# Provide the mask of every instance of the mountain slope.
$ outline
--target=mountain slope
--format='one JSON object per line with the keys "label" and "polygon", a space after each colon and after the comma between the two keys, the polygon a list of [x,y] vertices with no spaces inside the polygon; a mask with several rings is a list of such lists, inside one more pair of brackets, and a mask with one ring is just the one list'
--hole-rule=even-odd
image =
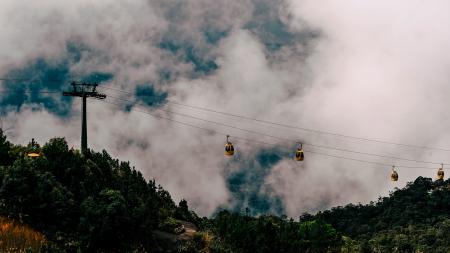
{"label": "mountain slope", "polygon": [[[264,215],[257,217],[221,211],[211,218],[200,218],[188,208],[187,202],[183,199],[177,206],[172,200],[170,194],[153,180],[146,181],[141,173],[130,167],[129,162],[121,162],[110,157],[106,151],[99,153],[90,151],[83,156],[76,150],[70,149],[63,138],[50,139],[43,147],[22,146],[10,144],[0,130],[0,215],[26,224],[33,230],[45,236],[45,245],[39,246],[42,252],[207,252],[215,253],[228,252],[427,252],[450,252],[450,182],[419,177],[402,189],[398,189],[389,195],[367,205],[353,204],[320,212],[314,215],[304,213],[298,221],[282,216]],[[40,157],[30,158],[25,155],[31,150],[40,153]]]}
{"label": "mountain slope", "polygon": [[106,252],[120,252],[136,249],[150,249],[159,246],[152,232],[156,229],[173,229],[164,225],[169,218],[181,218],[189,220],[198,219],[196,215],[187,210],[187,204],[178,207],[172,200],[170,194],[152,180],[146,182],[141,173],[130,167],[129,163],[113,159],[104,151],[100,153],[90,152],[83,157],[77,150],[70,150],[63,138],[52,139],[41,148],[42,156],[35,158],[29,158],[25,155],[31,147],[13,146],[4,138],[0,138],[0,151],[2,155],[0,170],[0,215],[19,220],[44,233],[55,249],[72,251],[95,251],[99,249]]}

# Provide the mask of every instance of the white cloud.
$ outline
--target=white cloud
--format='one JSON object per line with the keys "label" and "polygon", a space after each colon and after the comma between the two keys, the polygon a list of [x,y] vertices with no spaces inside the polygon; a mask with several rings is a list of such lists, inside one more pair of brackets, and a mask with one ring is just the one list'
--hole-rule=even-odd
{"label": "white cloud", "polygon": [[[353,135],[421,145],[445,146],[449,139],[446,95],[449,91],[447,71],[450,59],[445,53],[449,47],[450,33],[446,2],[440,1],[426,4],[420,1],[376,2],[346,1],[342,2],[286,1],[278,12],[282,21],[290,22],[290,30],[300,32],[313,28],[320,31],[320,37],[306,43],[302,39],[271,53],[255,34],[242,28],[251,18],[254,7],[250,1],[191,1],[183,3],[176,1],[55,1],[5,1],[0,2],[0,25],[4,30],[0,35],[0,73],[4,74],[37,58],[58,59],[66,55],[66,42],[82,43],[92,50],[83,52],[81,61],[70,67],[75,74],[103,71],[114,73],[114,79],[108,84],[131,91],[137,83],[158,79],[160,69],[168,68],[180,74],[172,82],[158,87],[168,92],[169,98],[180,102],[283,123]],[[89,146],[96,150],[106,149],[114,156],[131,161],[148,179],[154,178],[172,193],[175,200],[186,198],[194,209],[203,215],[211,214],[218,206],[231,201],[224,177],[229,168],[222,154],[225,137],[134,112],[122,112],[113,106],[99,102],[90,102],[88,110],[89,120]],[[284,202],[289,216],[296,216],[305,211],[312,211],[350,202],[370,201],[394,188],[388,180],[390,169],[306,154],[306,161],[300,164],[287,159],[277,164],[265,182]],[[175,106],[167,105],[172,110],[286,138],[298,139],[319,144],[426,160],[445,160],[445,154],[353,141],[280,128]],[[9,114],[4,121],[16,125],[11,135],[13,141],[24,143],[34,136],[41,142],[54,136],[66,136],[70,145],[79,146],[80,100],[73,104],[74,116],[64,120],[44,111],[34,111],[24,108],[17,114]],[[184,43],[191,43],[200,55],[215,58],[219,68],[211,74],[192,79],[189,75],[193,68],[192,63],[181,61],[177,56],[159,47],[159,43],[165,35]],[[165,113],[159,112],[168,117],[234,135],[270,142],[277,140]],[[207,25],[229,32],[217,45],[208,44],[201,32]],[[430,176],[434,171],[400,169],[400,186],[419,175]],[[237,142],[238,151],[250,155],[259,146]],[[397,161],[372,159],[390,164]],[[339,154],[328,149],[321,152]]]}
{"label": "white cloud", "polygon": [[[311,70],[312,80],[307,93],[297,104],[298,112],[307,115],[304,119],[310,127],[356,136],[376,138],[395,142],[429,146],[446,147],[449,140],[447,108],[449,104],[445,94],[449,91],[447,71],[450,57],[444,53],[449,49],[450,31],[448,27],[450,19],[444,10],[449,8],[447,1],[424,2],[420,1],[324,1],[291,1],[292,29],[303,29],[308,26],[321,31],[321,38],[306,62]],[[292,172],[292,165],[286,164],[274,170],[270,183],[284,197],[289,215],[298,215],[303,207],[314,211],[321,199],[331,199],[331,205],[343,204],[353,201],[365,202],[376,199],[377,195],[385,194],[394,187],[387,181],[390,169],[349,162],[334,161],[327,165],[327,158],[320,158],[321,162],[301,172]],[[420,160],[447,161],[445,152],[417,150],[356,141],[345,143],[338,139],[329,143],[332,144],[372,153],[388,154]],[[419,169],[400,169],[400,183],[396,186],[401,186],[419,176],[434,177],[435,171]],[[383,163],[412,164],[384,158]],[[414,166],[431,167],[428,163]]]}

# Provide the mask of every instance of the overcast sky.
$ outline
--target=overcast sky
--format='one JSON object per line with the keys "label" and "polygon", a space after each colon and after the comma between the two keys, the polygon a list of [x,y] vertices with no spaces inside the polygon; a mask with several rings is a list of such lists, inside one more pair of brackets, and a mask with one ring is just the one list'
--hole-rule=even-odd
{"label": "overcast sky", "polygon": [[[292,217],[344,204],[373,201],[419,176],[434,177],[436,170],[398,168],[400,180],[394,184],[388,180],[391,168],[306,153],[304,162],[292,160],[296,141],[417,160],[450,163],[449,152],[418,149],[356,140],[274,126],[176,105],[170,101],[301,127],[355,136],[423,146],[450,148],[450,100],[450,71],[450,1],[396,1],[228,0],[217,1],[205,0],[61,1],[57,0],[29,1],[1,0],[0,8],[0,77],[31,78],[33,82],[0,82],[1,90],[47,91],[67,89],[71,80],[102,80],[101,86],[124,90],[130,93],[101,89],[109,96],[108,101],[124,105],[120,107],[90,99],[88,106],[88,125],[89,147],[97,151],[106,150],[119,159],[128,160],[148,179],[154,179],[170,191],[174,200],[187,199],[192,209],[203,215],[210,215],[221,208],[242,211],[248,206],[253,214],[268,213],[286,214]],[[65,137],[71,147],[80,147],[81,105],[78,99],[64,98],[58,94],[25,94],[18,92],[3,92],[0,98],[0,113],[4,127],[14,127],[6,133],[12,142],[25,144],[35,137],[41,144],[56,136]],[[389,164],[435,168],[439,165],[415,163],[305,146],[305,150]],[[261,141],[269,144],[248,143],[232,138],[237,150],[235,158],[223,157],[225,134]],[[172,112],[186,114],[199,118],[292,140],[285,141],[183,116]],[[165,117],[219,132],[206,131],[141,113],[136,110],[148,110]],[[50,79],[62,80],[57,82],[39,82]]]}

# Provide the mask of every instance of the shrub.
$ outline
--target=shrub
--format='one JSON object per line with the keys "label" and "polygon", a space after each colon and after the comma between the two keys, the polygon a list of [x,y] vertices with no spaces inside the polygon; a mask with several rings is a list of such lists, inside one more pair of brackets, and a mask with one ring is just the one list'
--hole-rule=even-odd
{"label": "shrub", "polygon": [[160,225],[160,229],[167,232],[173,233],[180,234],[184,232],[184,228],[181,222],[178,220],[171,217],[169,217]]}
{"label": "shrub", "polygon": [[41,250],[47,243],[46,239],[42,233],[38,232],[26,225],[22,224],[18,222],[4,217],[0,217],[0,252],[40,252]]}

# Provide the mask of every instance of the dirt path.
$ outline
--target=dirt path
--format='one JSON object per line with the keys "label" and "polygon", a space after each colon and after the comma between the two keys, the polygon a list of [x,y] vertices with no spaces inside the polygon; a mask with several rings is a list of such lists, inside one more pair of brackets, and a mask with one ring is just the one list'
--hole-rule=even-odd
{"label": "dirt path", "polygon": [[193,223],[182,221],[182,223],[185,229],[185,232],[181,233],[183,234],[178,235],[178,238],[182,240],[192,240],[194,235],[197,231],[198,229]]}
{"label": "dirt path", "polygon": [[159,242],[159,246],[158,247],[157,252],[176,252],[178,243],[181,241],[188,241],[193,239],[194,238],[194,234],[197,232],[198,228],[192,223],[184,221],[181,221],[182,224],[184,228],[184,232],[178,235],[173,233],[169,233],[164,231],[158,230],[154,230],[153,233],[155,235]]}
{"label": "dirt path", "polygon": [[189,222],[183,221],[181,221],[182,224],[185,230],[184,232],[178,235],[159,230],[156,230],[152,232],[159,237],[161,239],[169,240],[170,241],[175,242],[178,240],[192,240],[194,236],[198,229],[194,224]]}

